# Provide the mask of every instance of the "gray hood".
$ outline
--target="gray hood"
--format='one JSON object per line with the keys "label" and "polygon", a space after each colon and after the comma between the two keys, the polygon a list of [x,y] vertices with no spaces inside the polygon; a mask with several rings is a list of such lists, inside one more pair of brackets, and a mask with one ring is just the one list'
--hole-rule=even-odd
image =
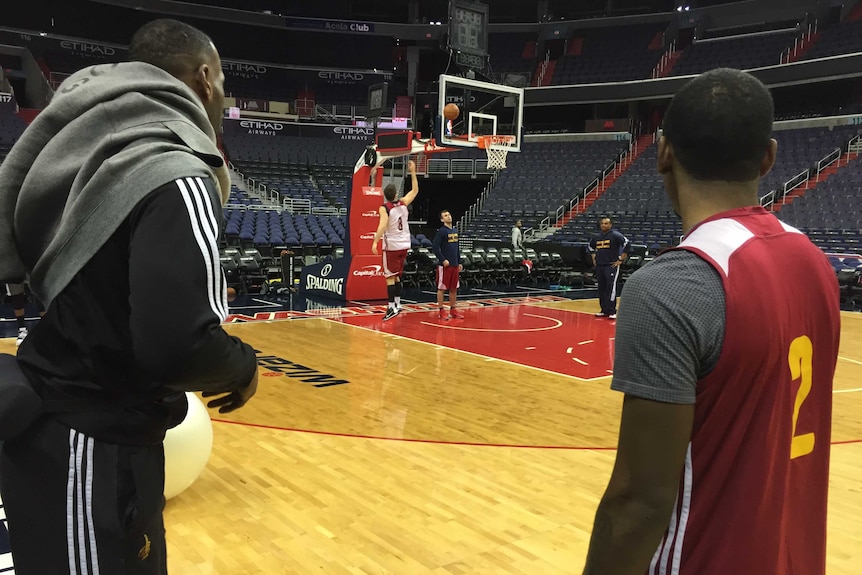
{"label": "gray hood", "polygon": [[223,198],[229,190],[229,178],[205,109],[196,94],[187,86],[163,70],[144,62],[90,66],[72,75],[60,85],[50,105],[29,126],[0,167],[0,281],[20,282],[29,274],[31,287],[46,307],[112,235],[138,202],[151,192],[177,178],[193,176],[212,177],[220,184]]}

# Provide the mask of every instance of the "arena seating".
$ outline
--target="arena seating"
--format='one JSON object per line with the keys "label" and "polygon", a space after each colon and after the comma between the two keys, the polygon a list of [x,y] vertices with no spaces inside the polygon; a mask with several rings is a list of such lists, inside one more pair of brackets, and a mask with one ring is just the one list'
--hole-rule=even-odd
{"label": "arena seating", "polygon": [[860,126],[837,126],[830,129],[822,127],[791,130],[782,130],[774,132],[773,136],[778,142],[778,154],[774,168],[761,182],[761,194],[778,189],[782,189],[784,183],[803,171],[816,165],[818,161],[836,149],[846,144],[849,139],[860,131]]}
{"label": "arena seating", "polygon": [[632,242],[646,245],[654,249],[673,244],[682,232],[680,224],[664,191],[662,179],[656,171],[657,146],[653,145],[645,151],[613,185],[584,213],[573,219],[551,236],[549,240],[567,243],[584,243],[597,233],[599,219],[606,215],[613,218],[615,227],[624,233]]}
{"label": "arena seating", "polygon": [[8,114],[0,114],[0,160],[2,160],[8,151],[21,135],[26,127],[26,122],[15,114],[10,113]]}
{"label": "arena seating", "polygon": [[827,251],[862,254],[862,206],[859,202],[859,195],[862,188],[862,161],[857,158],[801,197],[781,209],[779,216],[790,224],[804,230],[815,243]]}
{"label": "arena seating", "polygon": [[567,52],[557,60],[551,84],[558,85],[609,82],[649,78],[663,52],[661,42],[655,42],[656,37],[666,29],[668,23],[658,23],[609,28],[579,30],[567,42]]}
{"label": "arena seating", "polygon": [[817,40],[801,58],[807,60],[857,52],[862,52],[862,20],[842,23],[821,31]]}
{"label": "arena seating", "polygon": [[675,76],[697,74],[720,67],[728,67],[740,69],[748,69],[779,64],[781,52],[793,44],[797,31],[788,31],[749,35],[699,41],[684,49],[671,73]]}
{"label": "arena seating", "polygon": [[309,208],[334,207],[338,209],[344,209],[351,185],[352,167],[361,154],[365,143],[360,141],[346,141],[314,138],[282,137],[270,140],[249,136],[234,136],[225,142],[232,162],[246,176],[278,192],[283,197],[309,201]]}
{"label": "arena seating", "polygon": [[536,227],[546,216],[555,214],[558,208],[573,198],[625,149],[627,142],[609,141],[588,141],[584,142],[558,142],[524,143],[521,153],[509,155],[507,169],[501,171],[495,186],[485,203],[484,208],[465,230],[467,236],[509,240],[511,227],[516,219],[521,219],[525,228]]}
{"label": "arena seating", "polygon": [[[683,232],[663,189],[663,183],[655,168],[657,149],[655,145],[643,153],[621,177],[584,213],[573,219],[550,237],[551,241],[570,243],[584,243],[597,232],[599,218],[605,214],[613,217],[616,225],[632,241],[655,249],[674,244]],[[772,189],[780,188],[784,182],[799,173],[816,165],[817,161],[834,149],[841,147],[860,129],[855,126],[843,126],[832,128],[815,128],[776,131],[773,136],[779,141],[779,153],[772,175],[767,176],[761,184],[761,195]],[[822,200],[830,205],[829,209],[820,206],[810,209],[813,218],[821,218],[827,213],[842,224],[834,227],[861,227],[856,220],[857,208],[848,208],[844,202],[852,192],[856,176],[840,172],[824,183],[835,188],[834,199]],[[781,217],[785,218],[785,210],[792,214],[806,209],[793,207],[805,205],[809,198],[819,197],[819,188],[781,211]],[[787,223],[802,225],[791,216]],[[824,193],[823,198],[833,198],[832,194]],[[831,225],[834,220],[819,220]]]}
{"label": "arena seating", "polygon": [[536,53],[536,33],[491,33],[489,37],[489,51],[492,70],[499,75],[510,73],[527,75],[528,80],[534,72],[538,59]]}
{"label": "arena seating", "polygon": [[234,208],[229,204],[225,211],[225,235],[228,245],[243,247],[267,247],[275,245],[284,245],[292,247],[305,246],[342,246],[345,235],[346,216],[327,216],[292,214],[284,210],[259,206],[249,208],[245,206]]}

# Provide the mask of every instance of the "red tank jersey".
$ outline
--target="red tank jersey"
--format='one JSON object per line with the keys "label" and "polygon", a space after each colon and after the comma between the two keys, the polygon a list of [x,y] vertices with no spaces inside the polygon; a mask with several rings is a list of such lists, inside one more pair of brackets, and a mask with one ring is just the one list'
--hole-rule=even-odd
{"label": "red tank jersey", "polygon": [[677,249],[690,250],[709,262],[722,276],[726,297],[726,328],[723,348],[714,371],[697,383],[694,426],[676,503],[668,530],[651,563],[649,575],[821,575],[825,574],[827,497],[831,431],[832,386],[839,341],[839,290],[835,275],[825,256],[801,233],[776,219],[761,207],[731,210],[717,215],[694,228]]}

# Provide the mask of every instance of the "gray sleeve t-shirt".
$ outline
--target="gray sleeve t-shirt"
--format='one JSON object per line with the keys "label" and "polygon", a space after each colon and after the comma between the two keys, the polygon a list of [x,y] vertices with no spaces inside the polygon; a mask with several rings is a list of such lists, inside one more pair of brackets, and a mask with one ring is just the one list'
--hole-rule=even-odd
{"label": "gray sleeve t-shirt", "polygon": [[616,329],[614,371],[611,388],[637,397],[666,403],[695,404],[697,381],[708,374],[716,366],[723,344],[725,328],[725,297],[722,281],[717,271],[708,263],[693,253],[681,250],[663,254],[633,274],[625,284]]}

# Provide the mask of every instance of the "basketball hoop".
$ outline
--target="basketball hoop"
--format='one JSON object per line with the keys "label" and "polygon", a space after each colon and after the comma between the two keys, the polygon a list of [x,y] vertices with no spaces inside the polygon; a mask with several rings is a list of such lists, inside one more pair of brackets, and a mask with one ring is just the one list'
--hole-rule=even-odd
{"label": "basketball hoop", "polygon": [[509,150],[514,144],[516,140],[515,136],[511,135],[487,135],[485,136],[478,136],[477,141],[479,148],[486,150],[488,159],[487,162],[487,168],[493,170],[497,170],[506,168],[506,161]]}

